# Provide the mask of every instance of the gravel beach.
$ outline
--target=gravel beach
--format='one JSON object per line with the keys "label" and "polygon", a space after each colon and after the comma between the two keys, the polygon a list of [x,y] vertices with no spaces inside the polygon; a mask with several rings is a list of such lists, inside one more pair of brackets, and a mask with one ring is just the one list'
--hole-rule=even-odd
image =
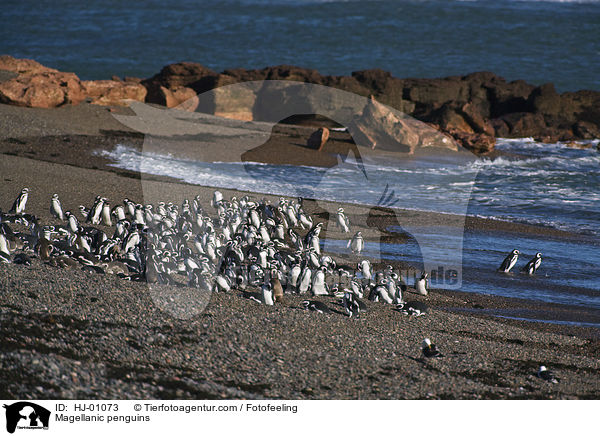
{"label": "gravel beach", "polygon": [[[426,301],[432,310],[423,317],[410,317],[393,310],[393,306],[367,302],[368,310],[357,319],[346,317],[334,297],[319,297],[334,313],[322,314],[301,310],[302,296],[286,295],[283,304],[267,307],[246,299],[236,292],[198,295],[198,290],[129,282],[113,276],[52,267],[35,258],[30,266],[0,263],[0,306],[1,356],[0,395],[4,398],[100,399],[117,398],[209,399],[232,398],[325,399],[594,399],[600,398],[600,336],[598,328],[505,319],[494,316],[498,311],[537,310],[556,320],[564,316],[598,324],[598,311],[561,305],[433,289],[426,298],[409,292],[408,299]],[[79,204],[89,205],[98,193],[116,203],[125,198],[143,202],[145,189],[176,205],[197,195],[207,205],[214,190],[158,177],[141,180],[138,173],[110,167],[107,158],[93,152],[107,150],[124,141],[139,146],[143,138],[116,122],[108,108],[84,104],[49,110],[20,108],[0,105],[0,173],[2,177],[0,208],[6,212],[22,187],[31,189],[26,209],[45,222],[53,222],[49,210],[51,194],[58,193],[66,210],[76,210]],[[574,240],[578,236],[557,230],[469,217],[464,225],[486,231],[545,234]],[[311,128],[283,126],[263,156],[273,156],[273,150],[283,150],[282,157],[304,147],[295,145]],[[388,228],[390,218],[385,209],[369,211],[354,205],[345,205],[349,217],[368,216],[376,224],[360,228],[368,239],[378,235],[371,228]],[[173,318],[168,306],[178,298],[208,301],[206,308],[191,317]],[[438,214],[399,210],[395,215],[403,220],[440,222],[448,219]],[[419,345],[428,336],[446,356],[441,359],[423,359]],[[550,368],[561,381],[555,385],[535,376],[540,364]],[[322,220],[321,204],[308,201],[306,209]],[[347,147],[347,137],[333,138],[334,147]],[[390,233],[385,236],[400,242],[409,235]],[[325,229],[329,238],[343,238],[336,229]],[[305,149],[301,159],[315,159],[313,151]],[[241,194],[233,190],[221,190],[226,197]],[[356,258],[346,257],[337,260],[356,263]],[[394,265],[403,269],[420,265]],[[126,115],[129,109],[113,108]],[[328,166],[329,156],[320,164]]]}

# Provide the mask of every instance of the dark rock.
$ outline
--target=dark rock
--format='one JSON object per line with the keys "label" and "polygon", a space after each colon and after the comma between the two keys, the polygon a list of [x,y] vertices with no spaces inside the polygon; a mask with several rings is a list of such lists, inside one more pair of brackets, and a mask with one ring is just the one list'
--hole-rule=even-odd
{"label": "dark rock", "polygon": [[589,140],[593,139],[600,138],[600,130],[597,125],[584,121],[579,121],[573,125],[572,129],[575,136],[579,138]]}
{"label": "dark rock", "polygon": [[561,111],[561,97],[556,91],[553,84],[549,83],[534,89],[530,95],[528,101],[533,112],[542,114],[543,115],[558,115]]}
{"label": "dark rock", "polygon": [[502,116],[501,118],[507,125],[509,129],[509,137],[527,137],[541,135],[547,128],[543,115],[538,113],[537,114],[526,112],[521,112],[519,113],[512,113]]}

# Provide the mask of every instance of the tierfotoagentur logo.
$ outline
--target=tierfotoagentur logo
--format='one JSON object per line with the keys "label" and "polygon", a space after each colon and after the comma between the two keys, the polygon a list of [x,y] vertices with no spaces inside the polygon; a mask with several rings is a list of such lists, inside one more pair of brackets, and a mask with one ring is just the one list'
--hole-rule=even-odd
{"label": "tierfotoagentur logo", "polygon": [[11,404],[12,405],[4,405],[6,418],[6,429],[10,434],[14,433],[16,429],[23,430],[48,429],[51,412],[45,408],[34,403],[24,401]]}
{"label": "tierfotoagentur logo", "polygon": [[[371,98],[325,86],[291,81],[266,80],[233,84],[199,94],[172,109],[161,109],[135,102],[130,103],[136,116],[114,115],[121,123],[144,134],[143,150],[119,146],[110,154],[120,165],[141,172],[144,201],[152,215],[159,209],[165,211],[163,221],[147,229],[146,259],[158,278],[167,267],[187,274],[193,290],[160,287],[160,280],[147,282],[156,306],[179,318],[189,318],[204,311],[213,290],[235,288],[235,277],[226,278],[222,267],[225,259],[252,275],[252,263],[260,264],[261,250],[274,262],[265,261],[253,285],[259,286],[273,269],[264,266],[277,262],[286,263],[283,253],[309,265],[312,255],[320,257],[330,255],[351,266],[359,277],[362,259],[381,266],[403,261],[401,273],[410,286],[425,272],[433,287],[458,290],[462,283],[462,250],[465,218],[472,188],[477,172],[457,173],[451,188],[440,175],[452,172],[448,157],[461,164],[477,160],[474,155],[434,128]],[[269,148],[269,143],[278,137],[280,123],[293,116],[318,115],[337,125],[331,132],[349,134],[351,139],[339,141],[336,149],[328,149],[323,140],[317,150],[306,145],[307,128],[298,127],[297,142],[298,155],[291,156],[288,161],[273,158],[278,150]],[[197,197],[173,199],[168,189],[155,178],[162,176],[178,179],[188,184],[249,192],[227,198],[219,192],[208,202]],[[243,223],[252,221],[251,210],[258,209],[268,219],[265,210],[282,211],[286,224],[285,245],[277,246],[263,230],[259,219],[248,231]],[[289,206],[317,211],[302,222],[288,213]],[[232,240],[241,233],[244,241],[262,241],[256,253]],[[327,162],[302,161],[303,153],[310,157],[309,149]],[[320,246],[311,246],[309,235],[316,227]],[[177,246],[179,237],[184,237],[184,255]],[[189,214],[183,229],[179,223],[181,214]],[[289,272],[279,273],[284,286]],[[340,223],[348,217],[350,226],[347,230]]]}

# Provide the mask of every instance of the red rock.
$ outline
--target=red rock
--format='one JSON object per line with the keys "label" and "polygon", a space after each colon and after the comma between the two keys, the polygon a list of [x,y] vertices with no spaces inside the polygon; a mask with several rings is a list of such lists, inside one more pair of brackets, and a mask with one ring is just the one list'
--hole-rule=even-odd
{"label": "red rock", "polygon": [[28,73],[35,73],[50,72],[57,73],[58,70],[47,67],[33,60],[29,59],[18,59],[11,56],[6,55],[2,55],[0,58],[0,70],[12,71],[19,74]]}
{"label": "red rock", "polygon": [[107,105],[127,105],[127,100],[144,101],[147,93],[146,88],[140,84],[136,83],[126,82],[111,80],[99,80],[95,81],[82,81],[87,97],[92,99],[92,104]]}
{"label": "red rock", "polygon": [[77,104],[86,98],[85,90],[77,76],[73,73],[68,73],[48,71],[43,72],[23,73],[17,77],[0,83],[0,103],[10,104],[29,107],[50,108],[66,104]]}
{"label": "red rock", "polygon": [[321,151],[325,144],[329,138],[329,131],[326,127],[322,127],[315,131],[311,135],[307,141],[307,146],[314,149]]}

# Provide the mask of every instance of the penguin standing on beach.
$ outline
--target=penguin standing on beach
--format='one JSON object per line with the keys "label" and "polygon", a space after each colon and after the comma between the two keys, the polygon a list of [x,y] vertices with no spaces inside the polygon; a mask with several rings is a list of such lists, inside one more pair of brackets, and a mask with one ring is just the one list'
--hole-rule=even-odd
{"label": "penguin standing on beach", "polygon": [[58,195],[58,194],[54,193],[52,197],[50,211],[52,215],[62,221],[64,221],[64,215]]}
{"label": "penguin standing on beach", "polygon": [[428,274],[425,272],[423,272],[420,278],[416,283],[415,288],[419,294],[424,296],[428,295]]}
{"label": "penguin standing on beach", "polygon": [[337,218],[337,223],[339,228],[341,228],[344,233],[349,233],[349,221],[347,217],[344,213],[344,209],[340,207],[339,209],[338,207]]}
{"label": "penguin standing on beach", "polygon": [[520,253],[518,249],[514,249],[504,260],[498,270],[498,272],[508,273],[513,268],[517,261]]}
{"label": "penguin standing on beach", "polygon": [[359,231],[353,236],[354,237],[348,241],[347,247],[351,249],[352,253],[360,255],[361,252],[364,248],[364,240],[361,232]]}
{"label": "penguin standing on beach", "polygon": [[542,258],[542,253],[538,252],[533,259],[532,259],[523,267],[522,272],[532,275],[535,274],[535,273],[541,264]]}
{"label": "penguin standing on beach", "polygon": [[9,212],[9,213],[20,214],[24,213],[26,204],[28,198],[29,188],[23,188],[20,193],[15,200]]}

